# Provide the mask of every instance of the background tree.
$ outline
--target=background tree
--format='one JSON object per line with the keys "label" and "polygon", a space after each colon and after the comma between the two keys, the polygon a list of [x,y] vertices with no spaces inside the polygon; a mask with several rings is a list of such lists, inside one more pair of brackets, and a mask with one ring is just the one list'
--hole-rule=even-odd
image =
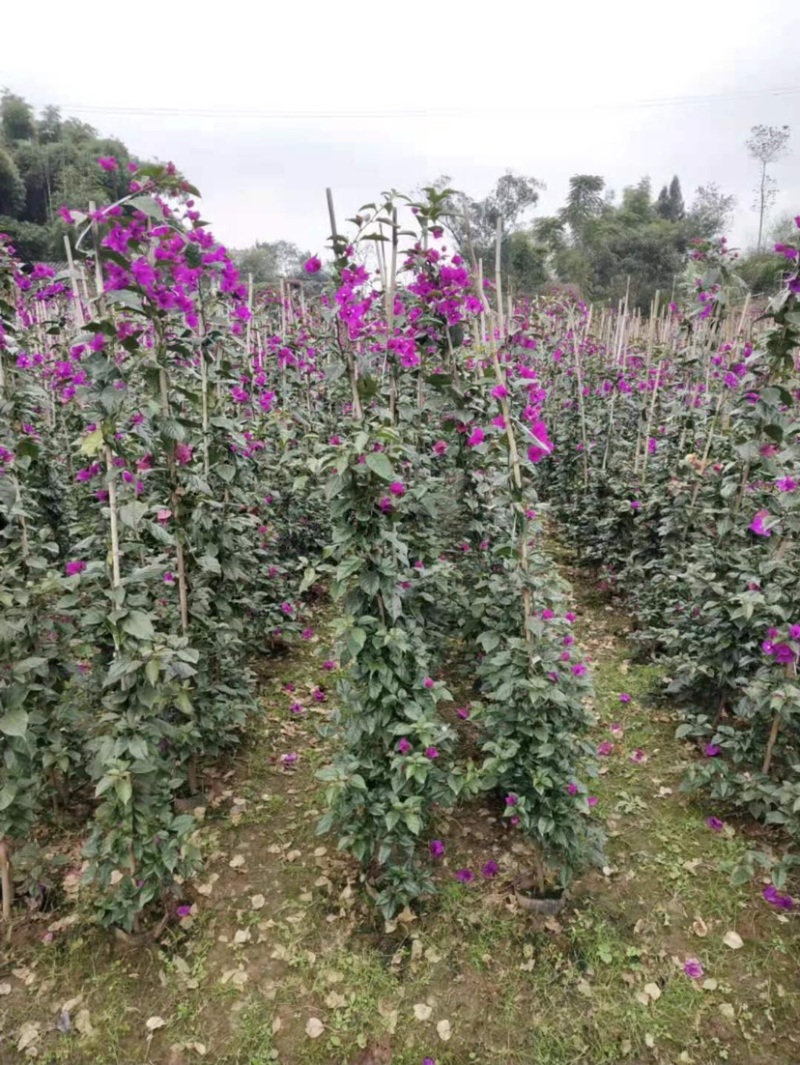
{"label": "background tree", "polygon": [[656,210],[660,217],[668,221],[681,221],[685,216],[686,212],[679,179],[676,174],[669,185],[662,188],[656,204]]}
{"label": "background tree", "polygon": [[599,218],[604,209],[603,192],[605,188],[605,180],[599,175],[578,174],[570,178],[567,202],[559,213],[559,218],[569,227],[576,244],[582,242],[584,228],[591,220]]}
{"label": "background tree", "polygon": [[295,279],[305,276],[304,264],[311,256],[310,252],[302,251],[294,243],[282,240],[272,242],[258,241],[249,248],[232,251],[232,257],[244,277],[251,274],[255,285],[265,285],[274,283],[282,279]]}
{"label": "background tree", "polygon": [[760,163],[760,181],[755,191],[756,197],[754,209],[758,211],[759,219],[757,250],[761,251],[765,215],[774,203],[777,195],[777,185],[775,180],[768,172],[768,167],[787,153],[790,134],[790,126],[775,127],[763,125],[752,126],[750,138],[746,142],[748,153]]}

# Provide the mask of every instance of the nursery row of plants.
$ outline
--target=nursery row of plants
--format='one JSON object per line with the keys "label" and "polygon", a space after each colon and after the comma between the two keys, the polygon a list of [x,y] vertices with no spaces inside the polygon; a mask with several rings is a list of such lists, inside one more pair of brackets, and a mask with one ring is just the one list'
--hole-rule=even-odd
{"label": "nursery row of plants", "polygon": [[[192,812],[208,766],[245,740],[259,710],[257,667],[304,636],[322,595],[336,600],[336,644],[330,648],[327,728],[336,739],[336,758],[320,772],[327,807],[319,825],[362,865],[364,887],[387,917],[431,892],[432,817],[481,792],[493,795],[510,834],[522,833],[536,844],[538,891],[565,884],[578,867],[602,859],[602,839],[588,798],[595,753],[588,742],[590,666],[573,638],[567,591],[548,558],[545,517],[553,513],[585,563],[628,597],[643,654],[665,657],[699,754],[691,783],[781,829],[775,887],[786,879],[800,808],[798,737],[797,394],[794,359],[800,330],[798,246],[785,245],[787,284],[762,330],[721,341],[730,273],[724,244],[696,246],[667,349],[656,331],[633,334],[624,304],[614,314],[613,340],[574,299],[505,302],[500,275],[485,281],[469,246],[454,254],[443,239],[449,192],[430,189],[419,203],[392,192],[338,229],[329,193],[333,284],[321,297],[306,298],[302,285],[256,295],[201,219],[194,189],[172,168],[130,166],[130,193],[113,206],[61,211],[70,231],[67,271],[23,262],[0,236],[0,860],[4,918],[13,919],[15,897],[58,893],[63,871],[43,865],[43,841],[81,840],[63,860],[80,865],[84,894],[102,922],[132,933],[165,926],[200,862]],[[468,711],[477,745],[460,741],[463,717],[441,677],[446,659],[468,663],[479,698]],[[312,277],[323,265],[316,255],[304,267]]]}

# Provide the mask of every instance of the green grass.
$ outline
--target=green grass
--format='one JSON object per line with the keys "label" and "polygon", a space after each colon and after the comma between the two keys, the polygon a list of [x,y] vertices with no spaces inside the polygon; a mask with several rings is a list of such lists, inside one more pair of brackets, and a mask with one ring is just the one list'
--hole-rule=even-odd
{"label": "green grass", "polygon": [[[612,721],[625,731],[592,787],[609,834],[606,869],[589,872],[573,886],[569,907],[549,922],[514,910],[502,883],[529,861],[525,847],[510,841],[480,804],[459,811],[436,827],[448,850],[439,872],[440,892],[418,918],[387,929],[366,906],[353,864],[313,831],[322,806],[313,771],[328,755],[315,727],[319,714],[289,721],[281,682],[290,677],[299,685],[323,679],[311,647],[264,682],[267,718],[225,785],[232,794],[199,826],[208,862],[199,884],[219,874],[210,896],[197,895],[198,914],[189,929],[172,929],[158,948],[125,950],[88,924],[58,935],[50,946],[24,935],[0,962],[0,984],[10,983],[11,994],[0,996],[0,1063],[28,1060],[13,1049],[25,1022],[40,1025],[38,1061],[57,1065],[187,1065],[205,1060],[219,1065],[349,1065],[358,1049],[390,1031],[394,1065],[420,1065],[426,1055],[441,1065],[490,1062],[505,1065],[598,1065],[623,1062],[669,1065],[797,1065],[800,1055],[794,999],[800,973],[798,916],[783,921],[760,899],[760,883],[731,888],[728,870],[752,844],[748,826],[732,825],[715,834],[704,823],[708,814],[724,815],[679,791],[691,747],[675,742],[673,717],[653,696],[659,681],[657,668],[630,661],[627,643],[617,633],[625,623],[592,595],[583,595],[576,630],[594,659],[596,740],[608,739]],[[60,1034],[53,1028],[61,1004],[81,994],[71,1019],[87,1008],[94,1035]],[[457,885],[451,873],[463,863],[476,869],[490,856],[502,864],[499,880]],[[302,752],[296,772],[285,772],[273,759],[292,748]],[[687,956],[701,959],[706,980],[691,981],[681,969]],[[742,949],[726,947],[722,937],[733,928],[743,937]],[[167,1023],[148,1038],[145,1022],[156,1015]],[[318,1039],[305,1034],[310,1017],[325,1025]],[[443,1042],[435,1025],[449,1020],[453,1037]],[[233,824],[229,799],[247,800]],[[637,747],[648,754],[642,765],[628,759]],[[250,899],[260,893],[266,905],[254,911]],[[246,861],[238,870],[227,864],[240,853]],[[235,931],[249,932],[250,940],[236,945]]]}

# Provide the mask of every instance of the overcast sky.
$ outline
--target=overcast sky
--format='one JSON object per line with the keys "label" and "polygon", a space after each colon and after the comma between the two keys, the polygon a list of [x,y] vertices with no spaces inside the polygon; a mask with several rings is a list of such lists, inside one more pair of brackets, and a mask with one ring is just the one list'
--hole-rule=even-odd
{"label": "overcast sky", "polygon": [[649,174],[655,192],[677,172],[688,201],[696,186],[714,181],[739,200],[733,238],[740,244],[754,238],[756,223],[751,208],[757,168],[743,146],[752,124],[791,125],[793,152],[773,170],[781,190],[776,213],[800,214],[800,5],[782,0],[621,0],[561,2],[494,0],[487,4],[405,0],[397,5],[371,1],[178,5],[141,0],[133,7],[89,0],[42,0],[33,7],[5,1],[0,19],[0,83],[40,106],[53,103],[123,141],[139,156],[172,160],[203,192],[205,213],[219,239],[234,247],[283,238],[321,252],[328,232],[324,187],[332,186],[341,219],[391,186],[404,191],[446,172],[468,194],[482,198],[507,168],[546,182],[537,214],[551,214],[562,204],[571,173],[598,173],[616,190]]}

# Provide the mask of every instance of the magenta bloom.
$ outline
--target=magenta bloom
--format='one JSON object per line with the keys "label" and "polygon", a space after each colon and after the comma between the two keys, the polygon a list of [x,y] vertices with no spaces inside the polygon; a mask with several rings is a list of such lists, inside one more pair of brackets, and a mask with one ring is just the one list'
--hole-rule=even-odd
{"label": "magenta bloom", "polygon": [[467,440],[467,445],[471,447],[478,446],[484,441],[484,433],[481,427],[476,427],[469,436]]}
{"label": "magenta bloom", "polygon": [[295,702],[290,705],[290,711],[295,714],[299,714],[304,712],[304,707],[299,702]]}
{"label": "magenta bloom", "polygon": [[788,476],[776,480],[775,484],[779,491],[786,492],[794,491],[797,487],[797,482]]}
{"label": "magenta bloom", "polygon": [[704,749],[704,753],[706,757],[716,757],[720,752],[721,748],[713,743],[706,744]]}
{"label": "magenta bloom", "polygon": [[583,663],[578,663],[572,666],[572,673],[577,676],[584,676],[587,672],[587,666]]}
{"label": "magenta bloom", "polygon": [[686,975],[692,979],[699,979],[703,977],[704,973],[703,967],[698,959],[694,958],[686,958],[684,965],[683,970]]}
{"label": "magenta bloom", "polygon": [[403,755],[407,754],[412,750],[412,746],[406,737],[402,737],[397,745],[397,750]]}
{"label": "magenta bloom", "polygon": [[395,481],[390,484],[389,489],[390,493],[398,497],[404,495],[406,490],[405,485],[399,481]]}
{"label": "magenta bloom", "polygon": [[105,172],[111,172],[116,171],[119,167],[118,160],[114,157],[101,157],[96,160],[98,164]]}
{"label": "magenta bloom", "polygon": [[620,702],[627,703],[631,701],[631,696],[628,692],[620,693],[619,698]]}
{"label": "magenta bloom", "polygon": [[422,1065],[436,1065],[436,1064],[435,1060],[429,1057],[425,1057],[427,1058],[423,1059]]}
{"label": "magenta bloom", "polygon": [[185,465],[192,461],[192,447],[182,443],[178,443],[175,448],[175,458],[179,465]]}
{"label": "magenta bloom", "polygon": [[314,634],[314,629],[306,627],[308,628],[303,629],[301,633],[301,638],[305,640],[309,640],[313,638]]}
{"label": "magenta bloom", "polygon": [[481,871],[484,878],[493,878],[499,873],[499,867],[496,861],[490,860],[483,865]]}
{"label": "magenta bloom", "polygon": [[631,509],[636,510],[640,509],[642,505],[640,501],[636,500],[631,500],[630,505]]}
{"label": "magenta bloom", "polygon": [[641,749],[636,748],[632,753],[630,757],[630,761],[637,764],[641,764],[647,761],[647,754]]}
{"label": "magenta bloom", "polygon": [[187,917],[191,915],[191,905],[181,905],[176,908],[176,912],[178,916],[182,918]]}
{"label": "magenta bloom", "polygon": [[552,453],[553,449],[553,445],[549,438],[546,426],[542,421],[535,421],[530,429],[531,436],[534,438],[534,443],[528,447],[527,454],[528,460],[532,463],[537,463]]}
{"label": "magenta bloom", "polygon": [[724,827],[724,822],[715,816],[711,816],[706,819],[706,823],[709,828],[716,832],[721,831]]}
{"label": "magenta bloom", "polygon": [[335,669],[336,665],[335,661],[331,660],[327,660],[322,664],[322,668],[327,671],[331,671]]}
{"label": "magenta bloom", "polygon": [[462,719],[468,719],[469,715],[469,707],[461,707],[456,710],[457,715]]}
{"label": "magenta bloom", "polygon": [[163,579],[164,583],[170,585],[175,582],[175,575],[170,571],[164,573]]}
{"label": "magenta bloom", "polygon": [[297,753],[293,752],[289,752],[282,755],[280,759],[283,764],[288,765],[292,765],[296,763],[299,757]]}
{"label": "magenta bloom", "polygon": [[773,653],[777,662],[780,664],[789,664],[794,660],[795,655],[789,644],[783,643],[779,643],[774,646]]}
{"label": "magenta bloom", "polygon": [[439,456],[445,454],[448,449],[448,444],[443,440],[439,440],[434,444],[432,449],[435,454]]}
{"label": "magenta bloom", "polygon": [[322,266],[321,260],[317,256],[313,256],[308,259],[304,265],[305,271],[310,274],[314,274],[320,271]]}
{"label": "magenta bloom", "polygon": [[497,385],[492,388],[491,393],[493,397],[497,399],[501,399],[506,398],[509,394],[509,390],[503,385]]}
{"label": "magenta bloom", "polygon": [[587,802],[589,807],[593,807],[597,805],[598,800],[596,796],[587,796]]}
{"label": "magenta bloom", "polygon": [[762,895],[764,899],[772,905],[788,911],[793,909],[794,905],[794,900],[791,896],[782,894],[771,884],[763,889]]}
{"label": "magenta bloom", "polygon": [[462,883],[471,883],[474,879],[474,874],[472,870],[468,868],[461,868],[455,874],[455,878]]}
{"label": "magenta bloom", "polygon": [[760,536],[767,537],[771,535],[771,530],[764,526],[764,521],[770,517],[770,512],[767,510],[761,510],[757,512],[749,526],[749,530]]}
{"label": "magenta bloom", "polygon": [[65,572],[67,576],[70,576],[78,574],[82,572],[86,569],[86,562],[81,560],[74,560],[66,563],[65,568]]}
{"label": "magenta bloom", "polygon": [[313,699],[318,702],[322,702],[326,701],[326,695],[324,691],[319,688],[315,688],[312,694]]}
{"label": "magenta bloom", "polygon": [[280,605],[281,612],[288,616],[292,614],[294,609],[291,603],[285,601]]}
{"label": "magenta bloom", "polygon": [[444,843],[440,840],[436,839],[429,842],[429,852],[433,858],[438,858],[444,855],[445,849]]}
{"label": "magenta bloom", "polygon": [[611,755],[614,750],[614,744],[609,741],[603,741],[598,745],[597,752],[598,756],[603,757]]}
{"label": "magenta bloom", "polygon": [[619,723],[612,723],[610,726],[610,731],[613,736],[618,739],[622,738],[624,734],[624,731],[622,727]]}
{"label": "magenta bloom", "polygon": [[791,625],[789,628],[789,638],[794,641],[800,641],[800,625]]}
{"label": "magenta bloom", "polygon": [[514,794],[508,794],[505,799],[505,805],[512,807],[518,805],[518,797]]}
{"label": "magenta bloom", "polygon": [[431,689],[436,685],[433,679],[429,677],[426,677],[423,682],[425,689]]}
{"label": "magenta bloom", "polygon": [[577,783],[571,781],[567,787],[568,793],[572,796],[578,795],[579,789]]}
{"label": "magenta bloom", "polygon": [[432,760],[438,758],[439,754],[438,749],[434,746],[429,746],[425,751],[425,756]]}

